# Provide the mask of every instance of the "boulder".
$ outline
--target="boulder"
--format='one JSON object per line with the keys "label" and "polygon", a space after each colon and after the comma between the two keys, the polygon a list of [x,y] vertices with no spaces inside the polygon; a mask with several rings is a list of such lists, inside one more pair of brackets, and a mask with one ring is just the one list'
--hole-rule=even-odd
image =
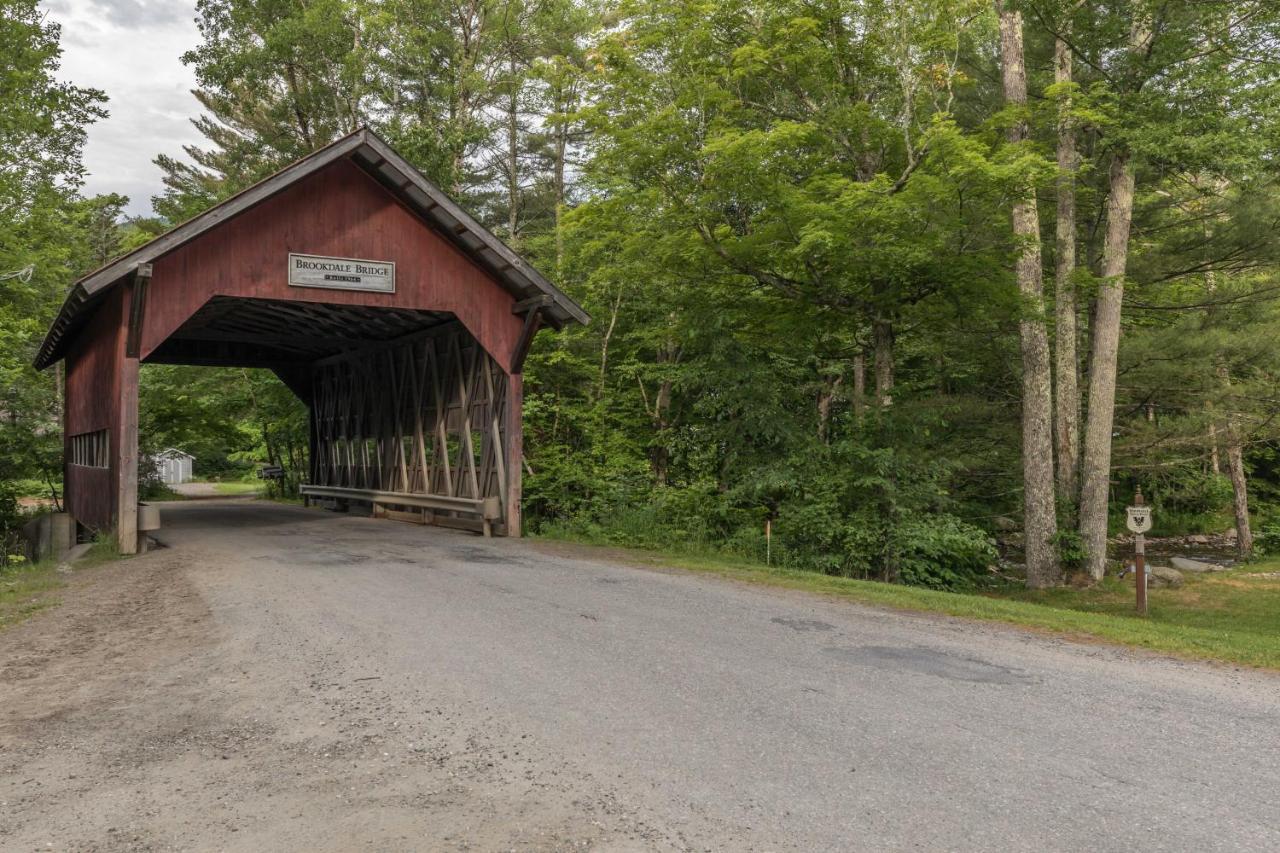
{"label": "boulder", "polygon": [[1183,574],[1174,568],[1158,566],[1149,566],[1148,587],[1177,587],[1183,584],[1184,580]]}
{"label": "boulder", "polygon": [[1203,573],[1225,571],[1226,567],[1219,565],[1183,557],[1172,557],[1171,560],[1173,567],[1184,572]]}
{"label": "boulder", "polygon": [[1014,519],[1004,516],[998,516],[993,519],[993,525],[996,530],[1002,532],[1012,532],[1019,529],[1019,525]]}
{"label": "boulder", "polygon": [[1191,544],[1198,545],[1208,545],[1210,541],[1209,536],[1197,534],[1198,535],[1191,535],[1186,538],[1186,541]]}

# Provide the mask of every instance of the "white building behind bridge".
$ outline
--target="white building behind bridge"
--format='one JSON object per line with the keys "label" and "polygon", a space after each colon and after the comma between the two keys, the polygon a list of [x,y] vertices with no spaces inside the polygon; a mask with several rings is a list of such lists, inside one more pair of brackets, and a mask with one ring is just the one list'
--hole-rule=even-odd
{"label": "white building behind bridge", "polygon": [[158,479],[165,484],[178,484],[188,482],[192,479],[192,467],[195,456],[177,449],[169,448],[159,452],[151,458],[156,471]]}

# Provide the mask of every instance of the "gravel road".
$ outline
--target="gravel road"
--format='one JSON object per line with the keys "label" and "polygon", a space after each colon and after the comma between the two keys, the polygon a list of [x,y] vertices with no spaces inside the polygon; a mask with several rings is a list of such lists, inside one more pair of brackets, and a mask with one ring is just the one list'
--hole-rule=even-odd
{"label": "gravel road", "polygon": [[601,552],[537,542],[502,540],[252,501],[204,501],[163,505],[163,550],[74,574],[60,604],[0,635],[0,849],[9,850],[1126,850],[1280,850],[1280,676],[1178,661],[989,626],[890,612],[682,573],[631,567]]}

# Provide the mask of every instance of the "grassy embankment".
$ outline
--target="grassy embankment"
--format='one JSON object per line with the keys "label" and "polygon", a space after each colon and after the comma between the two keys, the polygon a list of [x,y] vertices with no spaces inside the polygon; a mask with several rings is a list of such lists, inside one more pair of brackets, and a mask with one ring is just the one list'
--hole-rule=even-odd
{"label": "grassy embankment", "polygon": [[810,592],[871,605],[1010,624],[1058,635],[1122,644],[1183,657],[1206,659],[1280,670],[1280,559],[1260,562],[1226,572],[1203,575],[1187,574],[1183,587],[1150,590],[1148,618],[1135,615],[1133,582],[1108,579],[1096,588],[1031,591],[1016,587],[970,593],[946,592],[776,568],[723,558],[622,549],[629,558],[640,564],[677,568],[747,582]]}
{"label": "grassy embankment", "polygon": [[212,483],[218,495],[233,496],[239,496],[259,493],[263,491],[263,481],[225,481]]}
{"label": "grassy embankment", "polygon": [[[65,579],[57,570],[58,563],[52,559],[35,563],[23,563],[0,569],[0,631],[34,613],[57,603],[56,591],[64,585]],[[96,543],[74,566],[77,571],[120,557],[114,542],[105,540]]]}

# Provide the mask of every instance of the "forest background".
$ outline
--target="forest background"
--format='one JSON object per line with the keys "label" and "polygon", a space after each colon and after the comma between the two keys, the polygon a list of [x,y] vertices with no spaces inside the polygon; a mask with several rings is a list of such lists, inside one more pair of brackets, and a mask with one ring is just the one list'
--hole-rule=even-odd
{"label": "forest background", "polygon": [[[70,284],[81,275],[363,124],[375,130],[593,314],[591,326],[539,337],[526,368],[526,524],[530,531],[645,547],[686,547],[763,558],[767,525],[775,563],[837,575],[964,589],[1010,573],[1037,587],[1101,579],[1124,506],[1139,485],[1155,508],[1157,533],[1229,532],[1240,557],[1280,547],[1279,235],[1280,9],[1273,2],[1122,0],[648,0],[198,0],[201,45],[182,57],[197,73],[202,145],[157,161],[166,178],[150,217],[126,218],[124,197],[83,195],[85,128],[111,108],[100,91],[56,81],[60,33],[32,0],[8,0],[0,13],[0,525],[10,536],[30,496],[57,498],[62,486],[59,373],[34,371],[30,360]],[[286,492],[306,477],[306,411],[269,373],[150,365],[142,371],[142,448],[191,451],[204,478],[246,478],[262,463],[286,468]]]}

